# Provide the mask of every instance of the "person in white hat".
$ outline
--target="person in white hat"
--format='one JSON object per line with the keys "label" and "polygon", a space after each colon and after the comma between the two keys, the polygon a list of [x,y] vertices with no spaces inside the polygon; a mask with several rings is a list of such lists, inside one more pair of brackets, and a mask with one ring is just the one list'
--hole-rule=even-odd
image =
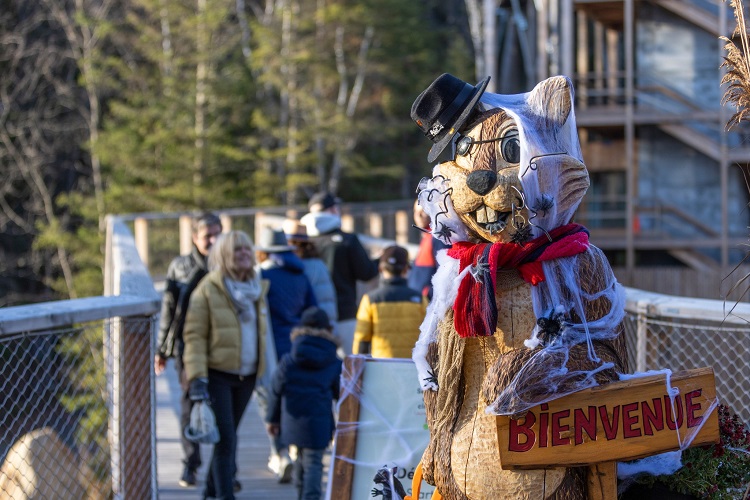
{"label": "person in white hat", "polygon": [[294,249],[294,253],[302,259],[305,269],[305,274],[310,281],[320,308],[326,313],[330,321],[336,323],[338,315],[336,291],[327,267],[320,257],[317,248],[308,236],[306,226],[296,219],[286,219],[282,225],[287,241]]}
{"label": "person in white hat", "polygon": [[[318,304],[309,280],[304,273],[304,265],[301,259],[292,251],[293,247],[288,244],[283,231],[267,227],[261,230],[256,247],[256,258],[261,278],[268,281],[270,285],[267,298],[269,306],[271,325],[278,362],[291,348],[290,334],[293,328],[299,324],[303,311]],[[290,483],[293,464],[286,445],[281,442],[278,437],[269,435],[271,450],[268,462],[269,469],[278,475],[279,483]],[[260,383],[256,388],[261,415],[265,413],[269,388]]]}

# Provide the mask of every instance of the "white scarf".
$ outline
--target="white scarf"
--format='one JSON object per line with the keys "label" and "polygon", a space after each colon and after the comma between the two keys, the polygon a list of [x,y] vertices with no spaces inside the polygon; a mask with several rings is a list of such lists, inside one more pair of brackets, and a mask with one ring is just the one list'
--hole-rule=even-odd
{"label": "white scarf", "polygon": [[260,296],[261,290],[260,278],[256,273],[256,276],[247,281],[237,281],[228,277],[224,277],[224,283],[234,305],[240,324],[242,338],[241,343],[240,368],[237,373],[242,376],[257,372],[258,358],[258,339],[257,316],[255,304]]}

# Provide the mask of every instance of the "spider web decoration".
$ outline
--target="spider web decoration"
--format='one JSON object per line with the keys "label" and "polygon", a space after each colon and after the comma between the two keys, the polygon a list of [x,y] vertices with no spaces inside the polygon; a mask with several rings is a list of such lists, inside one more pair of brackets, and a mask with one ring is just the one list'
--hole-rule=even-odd
{"label": "spider web decoration", "polygon": [[417,196],[419,204],[431,220],[432,234],[446,244],[450,245],[457,241],[465,241],[468,237],[466,229],[454,210],[451,199],[452,189],[450,185],[450,180],[436,172],[439,167],[435,167],[434,176],[430,178],[422,178],[417,189]]}

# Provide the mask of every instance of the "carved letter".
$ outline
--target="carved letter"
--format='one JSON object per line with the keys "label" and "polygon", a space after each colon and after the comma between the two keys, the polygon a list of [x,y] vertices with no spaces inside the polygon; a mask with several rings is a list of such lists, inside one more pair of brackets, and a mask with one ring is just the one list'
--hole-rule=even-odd
{"label": "carved letter", "polygon": [[639,420],[638,415],[631,416],[632,412],[636,411],[638,407],[638,403],[630,403],[622,406],[623,424],[623,437],[626,438],[638,437],[642,435],[641,428],[633,428],[633,426],[637,424]]}
{"label": "carved letter", "polygon": [[590,440],[595,442],[596,438],[596,407],[590,405],[588,408],[588,419],[581,408],[574,409],[574,443],[577,445],[584,443],[583,432],[585,430]]}
{"label": "carved letter", "polygon": [[[510,424],[509,431],[509,450],[515,452],[524,452],[528,451],[534,446],[536,439],[535,433],[533,432],[532,428],[536,421],[535,415],[531,412],[527,412],[522,424],[519,420],[513,419],[509,419]],[[518,440],[522,434],[525,438],[523,444]]]}
{"label": "carved letter", "polygon": [[560,433],[565,433],[569,431],[569,425],[561,425],[560,420],[564,418],[568,418],[570,414],[570,410],[563,410],[563,411],[552,413],[552,446],[566,445],[570,444],[570,437],[561,437]]}
{"label": "carved letter", "polygon": [[693,398],[700,396],[702,392],[702,389],[698,389],[690,392],[685,395],[685,411],[687,418],[687,427],[690,428],[700,425],[704,418],[701,416],[696,417],[695,412],[701,409],[701,403],[693,403]]}
{"label": "carved letter", "polygon": [[616,438],[618,432],[619,424],[620,406],[618,405],[613,408],[611,421],[608,417],[606,406],[599,406],[599,412],[600,418],[607,440],[611,440]]}
{"label": "carved letter", "polygon": [[655,398],[651,400],[654,406],[653,411],[646,401],[642,401],[641,403],[643,418],[643,427],[645,435],[653,436],[654,430],[659,431],[664,430],[664,416],[661,398]]}

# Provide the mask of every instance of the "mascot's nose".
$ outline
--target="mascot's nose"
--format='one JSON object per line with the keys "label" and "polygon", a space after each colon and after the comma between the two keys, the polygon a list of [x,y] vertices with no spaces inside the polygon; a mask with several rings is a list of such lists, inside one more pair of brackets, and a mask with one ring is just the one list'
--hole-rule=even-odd
{"label": "mascot's nose", "polygon": [[490,192],[494,187],[497,181],[497,175],[494,171],[488,170],[477,170],[468,174],[466,182],[468,187],[477,194],[483,196]]}

